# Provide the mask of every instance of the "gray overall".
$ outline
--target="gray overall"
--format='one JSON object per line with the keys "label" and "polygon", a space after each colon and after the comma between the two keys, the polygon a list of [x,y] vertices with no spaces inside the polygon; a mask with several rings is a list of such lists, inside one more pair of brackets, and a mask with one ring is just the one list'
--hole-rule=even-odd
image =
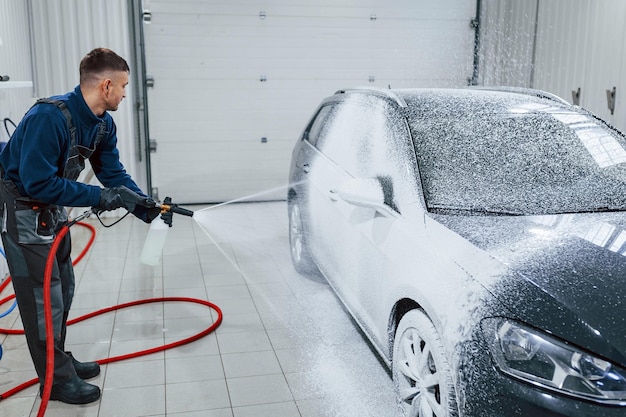
{"label": "gray overall", "polygon": [[[30,354],[41,383],[43,384],[46,366],[45,327],[43,297],[43,282],[47,257],[56,233],[67,223],[67,214],[64,208],[34,200],[21,194],[13,182],[4,178],[4,171],[0,185],[0,197],[2,201],[2,239]],[[70,255],[71,251],[71,240],[69,232],[60,244],[53,268],[51,284],[51,300],[55,346],[54,362],[55,366],[53,383],[64,381],[76,375],[71,359],[65,351],[66,323],[74,294],[75,278]],[[71,136],[71,142],[68,158],[63,169],[63,178],[75,181],[85,166],[85,160],[90,157],[105,133],[104,121],[99,127],[98,135],[91,149],[77,144],[76,133],[69,111],[63,102],[49,99],[41,99],[34,105],[49,104],[55,105],[64,113]]]}

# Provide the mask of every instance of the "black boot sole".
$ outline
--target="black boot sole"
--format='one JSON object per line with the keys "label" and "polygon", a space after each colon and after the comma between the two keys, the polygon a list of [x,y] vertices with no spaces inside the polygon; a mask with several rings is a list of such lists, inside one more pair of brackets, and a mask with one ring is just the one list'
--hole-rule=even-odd
{"label": "black boot sole", "polygon": [[71,396],[67,396],[60,394],[51,393],[50,400],[54,400],[69,404],[86,404],[94,402],[100,399],[100,390],[92,392],[88,395],[82,396],[78,398]]}

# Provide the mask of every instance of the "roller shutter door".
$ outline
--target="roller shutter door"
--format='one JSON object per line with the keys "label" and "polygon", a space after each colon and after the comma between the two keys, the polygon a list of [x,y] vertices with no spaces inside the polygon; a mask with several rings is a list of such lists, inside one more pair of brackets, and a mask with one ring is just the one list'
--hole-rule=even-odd
{"label": "roller shutter door", "polygon": [[357,86],[388,87],[464,86],[472,74],[474,31],[470,24],[476,13],[476,2],[464,0],[360,0],[281,0],[260,2],[251,0],[148,0],[143,5],[151,14],[150,24],[144,24],[146,52],[146,71],[155,81],[148,91],[150,137],[156,141],[156,152],[151,154],[151,181],[161,197],[169,195],[181,203],[220,202],[260,193],[254,198],[264,200],[283,197],[293,145],[321,99],[340,89]]}

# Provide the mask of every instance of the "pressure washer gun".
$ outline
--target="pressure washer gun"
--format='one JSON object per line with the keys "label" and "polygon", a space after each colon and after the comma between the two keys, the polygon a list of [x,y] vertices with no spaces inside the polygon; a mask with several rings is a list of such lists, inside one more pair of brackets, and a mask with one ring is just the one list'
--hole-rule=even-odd
{"label": "pressure washer gun", "polygon": [[194,213],[193,211],[180,207],[176,204],[172,203],[171,197],[166,197],[161,205],[156,205],[161,208],[161,216],[165,223],[171,227],[172,223],[173,213],[180,214],[186,216],[193,217]]}
{"label": "pressure washer gun", "polygon": [[120,186],[118,190],[124,202],[124,207],[130,212],[134,211],[137,205],[139,205],[150,209],[151,208],[157,207],[161,209],[161,217],[167,225],[168,224],[171,228],[172,224],[173,213],[175,213],[191,217],[195,214],[193,211],[180,207],[176,204],[172,203],[170,196],[165,198],[162,204],[157,203],[156,201],[149,197],[141,196],[124,186]]}

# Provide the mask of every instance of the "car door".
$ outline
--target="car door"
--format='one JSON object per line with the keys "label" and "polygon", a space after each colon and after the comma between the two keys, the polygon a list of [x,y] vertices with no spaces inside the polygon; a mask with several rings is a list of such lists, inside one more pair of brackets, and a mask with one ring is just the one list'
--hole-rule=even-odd
{"label": "car door", "polygon": [[292,186],[298,190],[298,200],[303,209],[302,213],[308,250],[313,256],[321,272],[327,275],[334,275],[335,268],[333,244],[335,236],[329,225],[335,222],[337,214],[330,198],[329,190],[335,177],[343,174],[340,168],[318,149],[320,143],[324,143],[327,133],[333,125],[336,114],[337,103],[330,102],[322,105],[303,134],[302,143],[297,147],[297,152],[294,156],[296,176],[291,179],[297,181]]}
{"label": "car door", "polygon": [[[317,146],[323,156],[317,162],[315,184],[317,206],[311,208],[325,214],[319,220],[316,232],[320,233],[320,241],[325,241],[326,245],[318,245],[323,252],[325,261],[321,268],[341,298],[362,326],[368,326],[365,322],[370,315],[367,311],[368,299],[376,292],[374,284],[379,283],[384,260],[377,241],[375,223],[381,218],[381,213],[357,200],[351,200],[347,195],[352,192],[367,194],[367,190],[357,189],[365,184],[379,184],[382,179],[375,176],[370,165],[379,157],[375,154],[381,149],[378,143],[386,141],[386,107],[382,98],[361,96],[363,97],[350,97],[339,105],[326,134],[318,140]],[[394,217],[393,209],[386,213]]]}
{"label": "car door", "polygon": [[355,246],[355,238],[353,229],[347,219],[345,209],[334,192],[338,185],[343,183],[351,178],[350,167],[353,158],[348,156],[355,140],[352,117],[355,111],[354,106],[341,102],[334,104],[326,119],[326,123],[315,140],[315,146],[319,152],[311,161],[310,171],[307,177],[309,185],[308,206],[311,250],[320,269],[337,291],[347,304],[351,296],[346,290],[355,270],[348,265],[357,263],[356,253],[352,250]]}
{"label": "car door", "polygon": [[359,152],[357,173],[347,186],[353,186],[352,195],[347,198],[352,201],[349,216],[361,219],[353,225],[359,231],[362,268],[369,271],[359,275],[355,288],[351,289],[356,295],[351,310],[362,326],[382,351],[387,341],[387,324],[391,310],[389,304],[399,297],[393,293],[398,287],[398,280],[412,277],[415,270],[428,262],[428,243],[425,238],[423,202],[413,147],[408,127],[401,108],[395,103],[379,99],[374,103],[369,103],[368,108],[377,110],[368,117],[367,129],[371,137],[367,152]]}

